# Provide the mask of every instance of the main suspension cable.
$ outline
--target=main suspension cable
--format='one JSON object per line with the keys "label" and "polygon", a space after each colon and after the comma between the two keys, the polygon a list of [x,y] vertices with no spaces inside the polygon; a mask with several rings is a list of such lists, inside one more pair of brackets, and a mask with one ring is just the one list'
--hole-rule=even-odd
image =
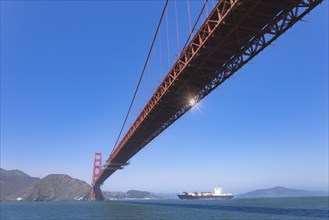
{"label": "main suspension cable", "polygon": [[141,74],[135,91],[131,102],[127,113],[119,134],[113,148],[111,152],[111,156],[116,148],[116,147],[121,135],[127,120],[132,107],[137,93],[143,77],[149,59],[155,42],[159,29],[161,25],[162,20],[167,7],[168,1],[169,0],[166,0],[163,10],[161,15],[160,20],[157,27],[153,40],[149,51]]}

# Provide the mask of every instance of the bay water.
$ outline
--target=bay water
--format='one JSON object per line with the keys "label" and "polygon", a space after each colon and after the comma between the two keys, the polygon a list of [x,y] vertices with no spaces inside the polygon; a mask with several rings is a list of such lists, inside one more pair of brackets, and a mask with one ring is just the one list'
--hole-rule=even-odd
{"label": "bay water", "polygon": [[53,202],[1,202],[1,220],[13,219],[17,220],[26,219],[36,220],[53,219],[79,219],[83,220],[104,219],[116,220],[127,219],[215,219],[289,219],[329,219],[329,197],[297,197],[295,198],[236,198],[229,200],[211,201],[173,200],[132,200],[110,201],[99,202],[83,201],[70,201],[65,202],[61,201]]}

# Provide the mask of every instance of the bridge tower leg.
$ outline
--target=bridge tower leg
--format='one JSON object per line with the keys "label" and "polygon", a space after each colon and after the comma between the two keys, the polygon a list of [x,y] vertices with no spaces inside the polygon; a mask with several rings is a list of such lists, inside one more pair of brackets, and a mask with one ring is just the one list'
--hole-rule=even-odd
{"label": "bridge tower leg", "polygon": [[100,185],[95,185],[95,183],[101,172],[102,168],[102,153],[97,153],[96,151],[94,158],[94,164],[92,178],[92,184],[91,197],[90,195],[91,200],[104,200],[104,198],[102,192],[100,188]]}

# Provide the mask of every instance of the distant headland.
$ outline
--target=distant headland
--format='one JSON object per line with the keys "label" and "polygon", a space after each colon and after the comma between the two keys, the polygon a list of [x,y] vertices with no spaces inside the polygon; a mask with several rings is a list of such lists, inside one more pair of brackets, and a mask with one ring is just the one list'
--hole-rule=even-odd
{"label": "distant headland", "polygon": [[241,194],[236,197],[241,198],[258,198],[263,197],[261,198],[276,197],[298,197],[317,196],[328,196],[328,192],[318,191],[312,191],[297,189],[293,189],[287,188],[280,186],[275,187],[266,189],[258,189],[247,193]]}

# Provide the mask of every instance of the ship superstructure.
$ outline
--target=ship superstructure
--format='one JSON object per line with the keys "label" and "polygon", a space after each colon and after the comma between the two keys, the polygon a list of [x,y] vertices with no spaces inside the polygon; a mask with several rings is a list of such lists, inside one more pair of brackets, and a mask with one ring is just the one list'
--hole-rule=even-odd
{"label": "ship superstructure", "polygon": [[183,200],[216,200],[229,199],[233,198],[233,195],[230,193],[224,193],[221,187],[217,186],[216,188],[215,186],[214,192],[189,192],[191,193],[184,192],[178,195],[179,198]]}

